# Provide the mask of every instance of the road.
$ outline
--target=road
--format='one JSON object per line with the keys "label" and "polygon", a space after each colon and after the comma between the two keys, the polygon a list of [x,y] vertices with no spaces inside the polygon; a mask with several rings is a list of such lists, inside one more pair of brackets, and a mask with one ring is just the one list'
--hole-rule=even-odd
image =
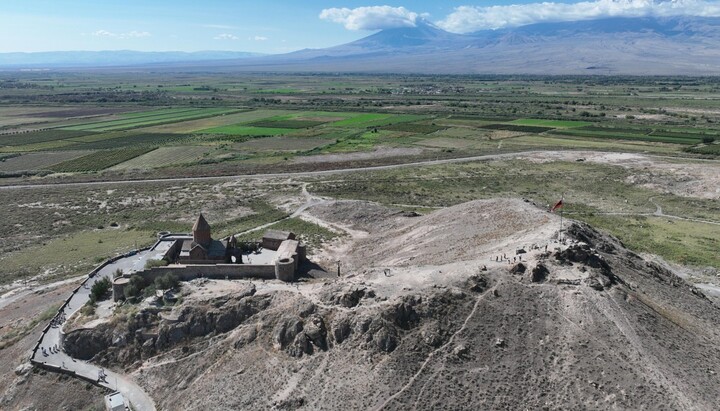
{"label": "road", "polygon": [[[85,182],[60,182],[49,184],[33,184],[0,186],[0,190],[8,190],[38,188],[100,186],[110,185],[178,182],[221,181],[239,179],[259,179],[281,177],[300,177],[330,175],[354,172],[387,170],[410,167],[484,161],[517,157],[543,153],[547,154],[577,151],[575,150],[531,150],[517,152],[435,160],[429,160],[407,163],[351,168],[316,171],[255,174],[242,174],[222,176],[190,177],[183,177],[159,179],[145,179]],[[684,158],[664,155],[656,155],[640,153],[648,157],[663,159],[680,160]],[[720,164],[720,160],[708,159],[693,159],[687,160]]]}
{"label": "road", "polygon": [[[68,304],[64,310],[64,318],[68,319],[86,304],[89,299],[91,286],[102,278],[113,278],[113,274],[118,270],[128,273],[143,270],[147,260],[161,258],[170,245],[170,241],[163,241],[155,248],[119,260],[104,267],[92,278],[88,279],[84,286],[73,294]],[[85,361],[75,359],[62,351],[62,328],[65,324],[66,320],[50,328],[42,337],[40,345],[33,358],[36,361],[56,366],[65,369],[92,380],[97,380],[101,367]],[[155,405],[151,397],[139,386],[127,377],[109,370],[104,370],[107,377],[100,385],[121,393],[128,399],[136,411],[155,411]]]}
{"label": "road", "polygon": [[293,172],[258,174],[245,174],[222,176],[196,177],[184,177],[160,179],[126,180],[106,181],[54,183],[50,184],[36,184],[5,186],[0,186],[0,190],[7,190],[37,188],[72,187],[101,186],[109,185],[178,182],[221,181],[239,179],[259,179],[270,178],[319,176],[354,172],[388,170],[409,167],[458,163],[494,160],[545,152],[541,150],[529,151],[468,157],[437,160],[430,160],[408,163],[364,167],[302,172]]}
{"label": "road", "polygon": [[105,181],[81,182],[71,182],[65,183],[61,182],[50,184],[37,184],[6,186],[0,186],[0,190],[24,189],[33,188],[42,188],[82,186],[129,184],[176,182],[219,181],[238,179],[259,179],[281,177],[296,177],[328,175],[346,173],[350,172],[383,170],[417,166],[435,165],[479,161],[484,161],[505,158],[511,158],[520,155],[525,155],[541,152],[539,151],[527,151],[524,152],[478,156],[437,160],[429,160],[417,162],[376,166],[315,171],[256,174],[245,174],[222,176],[194,177],[184,177],[160,179],[127,180]]}

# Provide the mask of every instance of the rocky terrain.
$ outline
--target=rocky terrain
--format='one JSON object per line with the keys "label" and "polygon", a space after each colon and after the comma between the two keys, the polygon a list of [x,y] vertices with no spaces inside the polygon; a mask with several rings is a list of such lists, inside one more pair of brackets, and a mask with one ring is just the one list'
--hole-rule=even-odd
{"label": "rocky terrain", "polygon": [[518,199],[470,202],[422,216],[360,202],[325,203],[309,210],[316,220],[351,233],[312,257],[330,269],[338,258],[342,261],[341,278],[305,279],[295,284],[195,280],[183,286],[183,302],[169,311],[156,308],[124,311],[108,323],[69,333],[65,341],[66,351],[130,374],[151,394],[160,409],[550,409],[716,409],[720,384],[720,307],[664,266],[627,251],[620,242],[583,224],[571,223],[560,241],[557,237],[558,217]]}

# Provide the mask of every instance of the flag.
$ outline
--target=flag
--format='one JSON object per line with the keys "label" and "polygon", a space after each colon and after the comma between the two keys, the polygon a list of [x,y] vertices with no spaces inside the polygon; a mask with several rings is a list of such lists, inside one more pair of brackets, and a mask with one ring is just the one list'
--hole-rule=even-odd
{"label": "flag", "polygon": [[553,212],[563,207],[564,203],[563,202],[563,198],[556,203],[555,204],[555,205],[551,207],[550,212]]}

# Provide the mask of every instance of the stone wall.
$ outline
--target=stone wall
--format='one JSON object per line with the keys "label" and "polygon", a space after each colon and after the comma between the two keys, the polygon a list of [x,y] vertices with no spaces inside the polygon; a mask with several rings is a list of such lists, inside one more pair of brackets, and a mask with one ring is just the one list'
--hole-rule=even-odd
{"label": "stone wall", "polygon": [[169,273],[174,274],[181,281],[189,281],[193,279],[201,277],[213,279],[235,279],[254,278],[275,279],[275,265],[228,264],[207,264],[205,265],[176,265],[161,267],[156,267],[137,273],[142,276],[149,282],[154,282],[156,279]]}

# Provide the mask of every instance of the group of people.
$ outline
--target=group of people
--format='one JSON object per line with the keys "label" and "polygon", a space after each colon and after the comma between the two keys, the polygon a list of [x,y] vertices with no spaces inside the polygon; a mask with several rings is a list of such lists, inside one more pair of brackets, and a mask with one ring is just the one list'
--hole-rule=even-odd
{"label": "group of people", "polygon": [[[494,256],[495,262],[505,262],[505,261],[509,264],[515,263],[523,261],[522,254],[525,254],[525,247],[516,251],[516,256],[509,257],[504,253],[501,255]],[[544,248],[544,251],[547,252],[548,248],[547,244],[541,247],[536,244],[531,244],[533,245],[529,247],[531,251],[532,250],[540,250]],[[560,242],[564,244],[563,240]],[[491,259],[492,262],[492,256]]]}
{"label": "group of people", "polygon": [[495,256],[495,261],[498,262],[506,261],[509,263],[514,263],[520,261],[522,261],[522,256],[523,255],[519,254],[516,256],[512,257],[512,259],[509,258],[511,257],[507,257],[506,254],[502,254],[502,256],[498,255],[499,256]]}
{"label": "group of people", "polygon": [[60,326],[66,319],[66,317],[64,309],[59,312],[57,316],[53,318],[51,322],[51,326],[52,328],[56,328]]}
{"label": "group of people", "polygon": [[47,351],[45,347],[41,347],[42,353],[45,357],[49,356],[51,354],[56,354],[60,352],[61,351],[61,347],[60,349],[57,344],[56,344],[48,348]]}

